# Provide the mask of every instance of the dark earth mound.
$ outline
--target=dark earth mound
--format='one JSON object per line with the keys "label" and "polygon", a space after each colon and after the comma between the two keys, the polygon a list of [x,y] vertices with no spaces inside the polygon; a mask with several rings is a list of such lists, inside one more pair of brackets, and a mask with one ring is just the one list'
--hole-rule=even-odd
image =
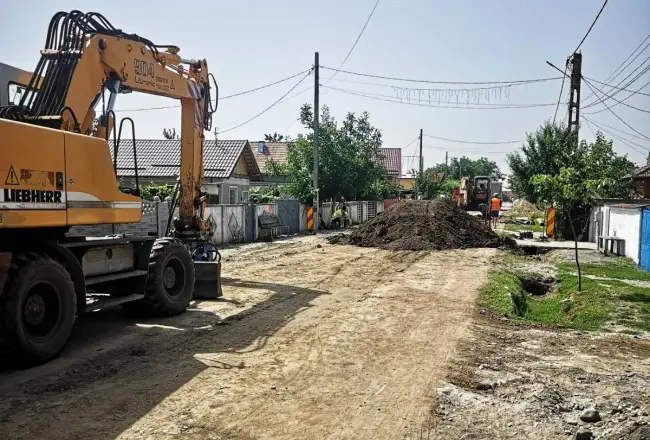
{"label": "dark earth mound", "polygon": [[[349,235],[345,241],[350,244],[365,247],[374,247],[392,250],[436,250],[459,249],[483,247],[497,247],[501,244],[501,240],[490,228],[485,220],[471,215],[451,203],[437,200],[431,201],[421,201],[403,200],[392,205],[382,213],[370,221],[363,224]],[[340,238],[334,241],[341,243],[345,240]]]}

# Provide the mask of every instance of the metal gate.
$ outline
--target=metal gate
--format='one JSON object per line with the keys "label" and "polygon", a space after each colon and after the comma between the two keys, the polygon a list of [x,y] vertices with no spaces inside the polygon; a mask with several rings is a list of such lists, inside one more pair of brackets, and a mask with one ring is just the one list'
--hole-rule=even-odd
{"label": "metal gate", "polygon": [[256,225],[255,223],[257,220],[255,214],[255,205],[251,204],[247,204],[245,207],[245,240],[249,242],[255,241],[255,229]]}
{"label": "metal gate", "polygon": [[287,225],[289,234],[295,234],[299,233],[300,221],[299,223],[300,205],[298,200],[284,199],[278,199],[276,202],[278,211],[278,215],[283,223]]}
{"label": "metal gate", "polygon": [[644,208],[642,215],[641,242],[640,251],[640,258],[639,263],[642,269],[650,273],[650,208]]}

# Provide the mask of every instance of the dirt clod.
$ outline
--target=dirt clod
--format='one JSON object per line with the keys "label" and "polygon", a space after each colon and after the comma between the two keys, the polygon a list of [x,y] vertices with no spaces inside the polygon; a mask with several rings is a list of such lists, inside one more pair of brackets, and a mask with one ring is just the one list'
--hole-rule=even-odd
{"label": "dirt clod", "polygon": [[430,201],[417,201],[405,200],[394,204],[372,220],[362,225],[350,234],[347,240],[349,244],[365,247],[373,247],[391,250],[444,250],[489,247],[498,247],[501,243],[500,238],[492,231],[487,223],[479,218],[471,215],[450,203],[438,200]]}

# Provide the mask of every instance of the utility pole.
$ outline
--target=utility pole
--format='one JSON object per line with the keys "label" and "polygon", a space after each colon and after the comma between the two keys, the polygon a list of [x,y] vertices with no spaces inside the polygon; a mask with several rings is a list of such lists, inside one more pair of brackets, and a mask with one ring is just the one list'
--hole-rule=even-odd
{"label": "utility pole", "polygon": [[318,231],[320,224],[319,201],[319,184],[318,180],[319,162],[319,152],[318,148],[319,132],[319,53],[315,51],[314,66],[314,76],[315,80],[314,85],[314,119],[313,124],[314,162],[313,179],[314,201],[313,206],[314,230]]}
{"label": "utility pole", "polygon": [[422,177],[423,173],[423,131],[421,128],[420,132],[419,141],[419,172]]}
{"label": "utility pole", "polygon": [[575,126],[576,133],[579,130],[580,102],[581,80],[582,76],[581,70],[582,62],[582,53],[574,53],[571,58],[566,62],[571,63],[570,92],[570,97],[568,109],[569,113],[569,122],[568,120],[569,128]]}
{"label": "utility pole", "polygon": [[447,177],[448,173],[448,151],[446,151],[445,154],[445,177]]}

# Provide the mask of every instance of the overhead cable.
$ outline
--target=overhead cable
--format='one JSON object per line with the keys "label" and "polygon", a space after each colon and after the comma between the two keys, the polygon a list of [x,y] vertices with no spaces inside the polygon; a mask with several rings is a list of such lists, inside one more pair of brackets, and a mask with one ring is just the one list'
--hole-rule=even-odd
{"label": "overhead cable", "polygon": [[600,99],[600,102],[602,102],[614,116],[622,122],[629,128],[643,137],[648,140],[650,140],[650,137],[649,137],[635,129],[625,121],[612,110],[603,99],[599,97],[595,89],[591,84],[590,82],[586,81],[585,82],[585,83],[592,91],[596,97]]}
{"label": "overhead cable", "polygon": [[608,2],[608,0],[605,0],[598,13],[593,21],[591,25],[576,48],[573,52],[574,54],[577,53],[595,25]]}
{"label": "overhead cable", "polygon": [[[251,93],[285,82],[304,74],[311,71],[313,69],[310,68],[290,76],[256,88],[221,97],[219,97],[219,101]],[[170,105],[166,106],[152,107],[147,108],[131,109],[125,109],[121,111],[128,112],[136,112],[154,110],[158,110],[172,108],[180,108],[182,105]]]}
{"label": "overhead cable", "polygon": [[[364,25],[348,53],[339,67],[340,69],[345,64],[354,50],[364,32],[374,13],[378,5],[380,0],[377,0],[373,8]],[[338,72],[334,72],[334,74],[324,83],[326,84],[334,78]]]}
{"label": "overhead cable", "polygon": [[502,144],[512,144],[526,142],[526,140],[501,141],[485,142],[487,141],[475,141],[459,140],[446,138],[425,134],[424,136],[429,138],[446,141],[451,142],[467,144],[495,145]]}
{"label": "overhead cable", "polygon": [[599,81],[589,77],[584,76],[582,77],[594,83],[605,86],[615,89],[629,92],[635,94],[647,96],[650,96],[650,93],[648,93],[640,92],[639,90],[643,89],[645,86],[642,87],[636,91],[632,91],[626,88],[614,86],[614,85],[604,82]]}
{"label": "overhead cable", "polygon": [[[592,120],[587,118],[583,118],[587,124],[594,137],[596,137],[591,126],[591,123],[598,128],[603,132],[606,132],[616,140],[626,145],[631,149],[644,155],[647,154],[647,151],[645,152],[636,147],[642,148],[647,150],[647,148],[642,145],[636,143],[629,140],[625,139],[618,135],[605,129]],[[635,145],[638,147],[633,146]]]}
{"label": "overhead cable", "polygon": [[531,108],[551,106],[555,106],[555,103],[523,104],[518,105],[514,104],[486,104],[476,103],[475,106],[468,106],[463,104],[450,102],[444,102],[440,105],[436,104],[426,104],[421,102],[410,102],[410,100],[399,99],[392,96],[379,94],[374,94],[350,90],[336,88],[329,86],[322,85],[322,87],[339,92],[367,98],[372,99],[400,104],[410,105],[434,108],[447,108],[454,109],[477,110],[490,110],[513,109]]}
{"label": "overhead cable", "polygon": [[[622,104],[623,105],[641,112],[650,113],[650,110],[642,109],[623,102],[633,95],[630,95],[622,101],[619,100],[610,95],[607,99],[612,99],[618,103],[611,106],[614,107],[618,104]],[[599,111],[586,113],[587,114],[594,114],[599,113],[603,110]],[[583,78],[584,82],[589,82],[589,81]],[[646,85],[650,83],[649,81]],[[650,65],[649,68],[650,70]]]}
{"label": "overhead cable", "polygon": [[561,79],[563,77],[553,77],[523,80],[503,81],[442,81],[424,80],[405,78],[383,76],[379,75],[355,72],[340,69],[336,69],[324,66],[319,66],[323,69],[325,69],[352,75],[381,79],[417,83],[440,84],[453,84],[460,85],[471,84],[476,85],[499,84],[509,84],[513,85],[537,83]]}
{"label": "overhead cable", "polygon": [[236,129],[244,125],[245,125],[261,116],[269,110],[278,104],[299,86],[307,77],[311,75],[313,69],[310,69],[296,84],[283,95],[266,108],[250,118],[243,122],[227,129],[217,132],[220,134],[228,132]]}

